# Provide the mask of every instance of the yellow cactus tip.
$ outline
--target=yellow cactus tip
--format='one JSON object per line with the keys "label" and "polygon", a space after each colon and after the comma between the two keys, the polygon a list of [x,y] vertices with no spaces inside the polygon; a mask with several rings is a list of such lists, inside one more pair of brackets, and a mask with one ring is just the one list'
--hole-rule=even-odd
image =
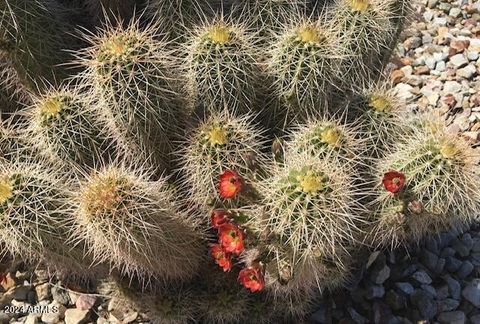
{"label": "yellow cactus tip", "polygon": [[364,12],[369,9],[370,5],[370,0],[349,0],[351,8],[355,11],[362,12]]}
{"label": "yellow cactus tip", "polygon": [[328,144],[329,146],[338,147],[341,145],[342,134],[341,134],[340,130],[337,129],[333,127],[330,127],[326,129],[321,133],[321,141],[324,143]]}
{"label": "yellow cactus tip", "polygon": [[459,151],[455,144],[451,143],[446,143],[440,146],[440,153],[443,157],[447,159],[451,159],[455,157]]}
{"label": "yellow cactus tip", "polygon": [[322,178],[311,171],[310,171],[305,175],[300,177],[300,186],[303,192],[310,194],[315,194],[324,187],[323,186]]}
{"label": "yellow cactus tip", "polygon": [[387,97],[379,95],[375,95],[371,97],[369,105],[371,108],[378,112],[390,112],[392,109],[390,102]]}
{"label": "yellow cactus tip", "polygon": [[301,41],[305,43],[320,43],[322,39],[320,32],[315,28],[313,27],[306,27],[299,30],[298,35]]}
{"label": "yellow cactus tip", "polygon": [[223,145],[227,143],[227,135],[226,131],[222,128],[218,126],[214,126],[208,133],[208,139],[209,143],[213,146],[218,145]]}
{"label": "yellow cactus tip", "polygon": [[105,49],[107,53],[111,56],[116,57],[124,55],[127,51],[127,44],[124,38],[122,37],[116,37],[110,40],[109,40],[105,46]]}
{"label": "yellow cactus tip", "polygon": [[4,203],[13,196],[13,187],[12,182],[5,178],[0,178],[0,203],[2,204]]}
{"label": "yellow cactus tip", "polygon": [[40,107],[40,113],[43,117],[48,118],[56,116],[60,113],[63,108],[63,104],[62,100],[58,97],[53,97],[46,99]]}
{"label": "yellow cactus tip", "polygon": [[230,40],[230,32],[229,28],[223,25],[218,25],[213,27],[208,31],[207,35],[210,40],[215,43],[220,44],[227,44]]}

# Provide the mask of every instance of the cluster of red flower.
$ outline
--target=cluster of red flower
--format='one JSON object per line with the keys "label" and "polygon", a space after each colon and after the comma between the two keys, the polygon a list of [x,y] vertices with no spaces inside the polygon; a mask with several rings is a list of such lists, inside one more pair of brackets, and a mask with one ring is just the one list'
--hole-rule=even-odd
{"label": "cluster of red flower", "polygon": [[[210,245],[211,254],[217,264],[225,271],[230,271],[233,266],[233,257],[241,254],[245,248],[245,235],[244,231],[231,221],[230,213],[226,210],[222,209],[217,209],[212,212],[211,219],[212,227],[218,231],[218,243]],[[221,174],[220,178],[219,191],[221,197],[227,199],[234,198],[242,189],[244,183],[242,178],[236,171],[227,170]],[[259,265],[242,269],[239,273],[238,280],[243,286],[254,292],[262,290],[265,284],[262,267]]]}

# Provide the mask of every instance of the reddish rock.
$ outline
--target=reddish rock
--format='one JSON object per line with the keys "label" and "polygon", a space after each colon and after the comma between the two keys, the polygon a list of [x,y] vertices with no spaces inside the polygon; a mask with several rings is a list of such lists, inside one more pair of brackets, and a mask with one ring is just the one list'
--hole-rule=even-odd
{"label": "reddish rock", "polygon": [[470,43],[468,40],[452,40],[450,43],[450,48],[452,48],[454,49],[459,53],[463,52],[465,49],[469,47]]}
{"label": "reddish rock", "polygon": [[449,108],[453,108],[455,106],[457,102],[454,96],[450,94],[449,94],[444,97],[443,101]]}
{"label": "reddish rock", "polygon": [[396,70],[392,71],[391,75],[391,79],[395,84],[401,81],[401,80],[405,75],[403,71],[398,69],[399,70]]}

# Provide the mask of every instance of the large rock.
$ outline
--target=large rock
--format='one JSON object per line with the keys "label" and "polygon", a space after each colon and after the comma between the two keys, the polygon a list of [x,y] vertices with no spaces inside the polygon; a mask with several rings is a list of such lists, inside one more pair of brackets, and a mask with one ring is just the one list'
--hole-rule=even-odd
{"label": "large rock", "polygon": [[480,279],[474,279],[464,288],[462,292],[462,296],[468,301],[476,307],[479,308],[480,306]]}
{"label": "large rock", "polygon": [[67,309],[65,313],[65,324],[83,324],[88,322],[89,320],[90,311],[88,310],[82,310],[75,308],[73,309]]}
{"label": "large rock", "polygon": [[38,301],[49,299],[51,295],[51,291],[50,284],[48,283],[43,283],[45,284],[41,284],[35,287],[35,289],[37,296]]}
{"label": "large rock", "polygon": [[438,321],[442,324],[463,324],[466,322],[466,318],[465,314],[461,311],[454,311],[452,312],[446,312],[440,313],[438,317]]}

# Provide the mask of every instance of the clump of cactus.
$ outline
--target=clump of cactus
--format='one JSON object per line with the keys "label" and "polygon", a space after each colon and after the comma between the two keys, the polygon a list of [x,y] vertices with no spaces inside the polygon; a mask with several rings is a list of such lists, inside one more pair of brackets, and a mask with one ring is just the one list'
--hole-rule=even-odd
{"label": "clump of cactus", "polygon": [[187,218],[174,204],[171,190],[165,180],[149,181],[148,174],[122,166],[108,166],[86,178],[79,188],[75,198],[76,212],[76,220],[73,238],[86,238],[88,249],[92,252],[94,259],[100,262],[109,262],[113,268],[119,269],[125,274],[138,276],[146,281],[152,276],[156,276],[163,280],[181,279],[191,277],[197,270],[201,258],[200,233],[194,231],[194,227],[189,223]]}
{"label": "clump of cactus", "polygon": [[315,9],[305,1],[247,0],[221,4],[209,1],[147,1],[81,0],[78,7],[106,15],[86,26],[77,44],[86,48],[76,51],[71,78],[64,83],[57,69],[47,69],[63,60],[66,20],[79,27],[81,22],[67,11],[57,16],[55,1],[5,0],[0,6],[0,75],[7,76],[1,82],[0,167],[0,252],[87,277],[94,275],[111,288],[107,294],[147,312],[153,323],[254,323],[303,322],[324,290],[335,290],[347,281],[358,250],[370,247],[404,247],[438,231],[467,224],[480,212],[479,154],[463,139],[427,117],[405,114],[405,107],[389,84],[380,78],[409,10],[407,0],[337,0],[331,7],[318,2]]}
{"label": "clump of cactus", "polygon": [[262,86],[262,73],[257,60],[257,55],[254,45],[254,35],[249,34],[243,24],[237,23],[222,18],[221,17],[197,27],[190,37],[190,40],[185,48],[187,59],[186,63],[187,71],[188,92],[190,97],[190,104],[194,107],[200,105],[207,111],[215,111],[224,110],[244,112],[254,111],[257,106]]}

